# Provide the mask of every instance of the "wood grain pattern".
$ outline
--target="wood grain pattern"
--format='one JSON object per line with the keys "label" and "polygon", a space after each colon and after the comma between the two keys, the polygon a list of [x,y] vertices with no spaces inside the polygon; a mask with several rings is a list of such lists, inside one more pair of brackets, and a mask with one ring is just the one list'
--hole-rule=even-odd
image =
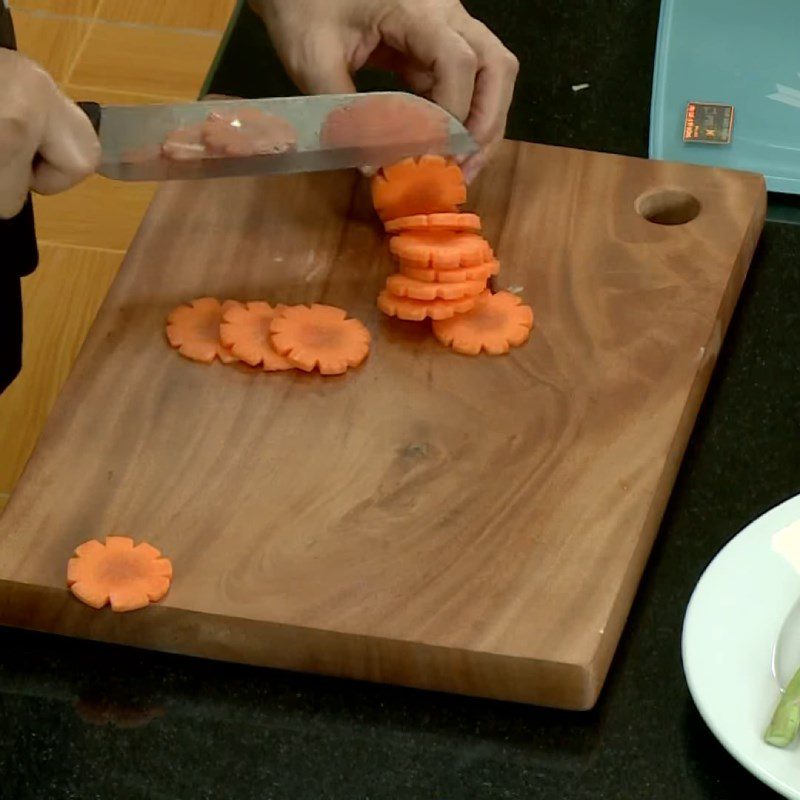
{"label": "wood grain pattern", "polygon": [[[73,69],[66,78],[67,83],[83,86],[95,86],[125,92],[195,99],[202,86],[204,76],[215,55],[220,39],[219,34],[181,31],[164,28],[149,28],[115,24],[98,21],[92,25],[90,33]],[[108,65],[116,63],[120,52],[126,55],[124,67],[109,73]]]}
{"label": "wood grain pattern", "polygon": [[41,16],[33,12],[14,10],[14,24],[19,50],[45,68],[58,83],[68,76],[77,57],[78,57],[91,28],[91,23],[84,19],[66,19]]}
{"label": "wood grain pattern", "polygon": [[34,204],[38,236],[44,240],[77,247],[85,247],[124,251],[129,246],[156,191],[156,185],[148,182],[129,182],[113,181],[99,175],[94,175],[67,192],[56,195],[34,195]]}
{"label": "wood grain pattern", "polygon": [[[499,286],[520,286],[537,313],[535,334],[528,345],[503,358],[463,358],[439,346],[424,326],[382,319],[374,300],[391,264],[363,184],[347,174],[170,185],[159,192],[100,313],[30,464],[0,522],[0,622],[177,652],[572,708],[589,708],[598,696],[660,520],[680,459],[765,217],[765,190],[760,176],[508,142],[470,196],[503,263]],[[201,294],[289,302],[320,300],[343,306],[371,328],[375,346],[364,367],[338,380],[293,374],[251,375],[234,368],[198,366],[178,358],[163,342],[163,320],[173,304]],[[127,615],[91,611],[70,597],[64,586],[65,562],[76,543],[114,531],[146,538],[172,557],[177,575],[170,596],[157,607]],[[640,194],[665,185],[686,189],[701,201],[701,214],[686,225],[660,226],[644,220],[633,208]]]}
{"label": "wood grain pattern", "polygon": [[23,281],[24,320],[25,330],[23,369],[21,375],[0,397],[0,511],[3,505],[2,494],[11,492],[36,443],[50,411],[71,369],[79,350],[123,258],[123,253],[75,248],[40,243],[40,266],[34,273]]}
{"label": "wood grain pattern", "polygon": [[102,0],[98,12],[98,18],[110,21],[191,29],[208,29],[223,32],[237,4],[237,0],[175,0],[161,0],[157,3],[147,0]]}

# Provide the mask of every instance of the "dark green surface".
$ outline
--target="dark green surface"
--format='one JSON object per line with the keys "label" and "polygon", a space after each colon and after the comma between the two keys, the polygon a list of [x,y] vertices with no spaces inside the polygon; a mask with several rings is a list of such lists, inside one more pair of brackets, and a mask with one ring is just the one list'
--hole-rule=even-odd
{"label": "dark green surface", "polygon": [[[800,331],[800,228],[769,224],[752,270],[684,462],[665,521],[599,706],[589,714],[573,714],[161,655],[13,631],[0,631],[0,798],[29,799],[155,798],[395,800],[522,799],[717,800],[739,794],[758,800],[773,796],[729,758],[699,719],[686,689],[680,666],[680,626],[689,595],[705,565],[742,526],[772,505],[800,491],[800,376],[797,341]],[[510,127],[514,137],[634,154],[645,154],[652,59],[658,8],[652,0],[622,2],[509,0],[492,14],[482,12],[491,2],[468,4],[496,28],[522,59],[522,75]],[[221,63],[211,90],[260,96],[286,86],[264,46],[258,26],[246,15]],[[72,708],[78,696],[99,706],[163,707],[164,715],[143,728],[130,730],[86,724]],[[592,87],[575,96],[569,85],[585,81]]]}

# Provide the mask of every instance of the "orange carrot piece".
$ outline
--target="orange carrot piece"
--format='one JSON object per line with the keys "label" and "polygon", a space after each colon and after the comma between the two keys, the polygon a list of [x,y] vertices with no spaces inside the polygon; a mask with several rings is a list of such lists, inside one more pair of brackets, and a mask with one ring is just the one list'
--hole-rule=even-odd
{"label": "orange carrot piece", "polygon": [[280,371],[292,369],[293,365],[273,348],[270,333],[270,325],[275,316],[283,307],[279,306],[273,307],[261,300],[244,303],[232,303],[225,311],[220,329],[220,335],[223,342],[235,356],[251,366],[260,366],[266,371]]}
{"label": "orange carrot piece", "polygon": [[276,314],[270,326],[273,347],[294,366],[307,372],[317,369],[323,375],[337,375],[361,364],[368,355],[371,337],[366,327],[358,319],[348,319],[346,311],[327,305],[315,304],[311,306],[282,307]]}
{"label": "orange carrot piece", "polygon": [[481,227],[481,220],[477,214],[469,213],[435,213],[431,214],[418,214],[385,221],[385,229],[387,233],[393,234],[405,231],[428,230],[461,231],[479,231]]}
{"label": "orange carrot piece", "polygon": [[429,155],[417,159],[409,158],[379,171],[371,181],[373,204],[382,221],[422,214],[455,213],[466,200],[466,185],[460,167],[440,156]]}
{"label": "orange carrot piece", "polygon": [[495,355],[507,353],[511,347],[516,347],[527,341],[533,325],[533,313],[530,307],[523,304],[518,296],[506,291],[495,293],[486,292],[480,296],[472,309],[451,319],[434,322],[432,331],[442,343],[451,347],[457,352],[470,355],[476,355],[483,351]]}
{"label": "orange carrot piece", "polygon": [[96,540],[87,541],[76,548],[74,557],[69,560],[67,570],[67,585],[77,598],[91,607],[99,609],[110,603],[112,610],[119,612],[137,610],[162,599],[168,592],[173,574],[171,561],[161,555],[160,551],[144,542],[136,546],[131,538],[119,536],[107,536],[104,544]]}
{"label": "orange carrot piece", "polygon": [[420,281],[402,274],[396,274],[388,277],[386,284],[387,291],[396,296],[428,301],[437,299],[454,300],[479,295],[486,287],[486,281],[468,281],[443,283]]}
{"label": "orange carrot piece", "polygon": [[400,261],[400,273],[416,280],[432,283],[455,283],[465,281],[481,281],[485,282],[492,276],[498,274],[500,265],[498,260],[494,259],[479,266],[450,270],[437,270],[426,267],[420,267],[413,262]]}
{"label": "orange carrot piece", "polygon": [[493,258],[493,254],[488,242],[479,235],[473,233],[437,232],[405,232],[393,237],[390,241],[390,252],[403,261],[415,263],[419,268],[428,267],[441,270],[458,269],[473,266],[480,266]]}
{"label": "orange carrot piece", "polygon": [[421,321],[427,318],[438,320],[447,319],[461,313],[468,311],[475,305],[477,297],[468,297],[455,300],[438,299],[429,301],[424,301],[398,297],[392,294],[388,290],[384,290],[379,294],[377,305],[383,313],[403,320],[416,321]]}
{"label": "orange carrot piece", "polygon": [[172,347],[178,349],[179,353],[189,359],[211,364],[217,357],[224,363],[230,363],[237,359],[220,341],[220,325],[224,311],[229,303],[220,304],[216,298],[205,297],[190,301],[188,304],[179,306],[170,313],[167,320],[166,335]]}

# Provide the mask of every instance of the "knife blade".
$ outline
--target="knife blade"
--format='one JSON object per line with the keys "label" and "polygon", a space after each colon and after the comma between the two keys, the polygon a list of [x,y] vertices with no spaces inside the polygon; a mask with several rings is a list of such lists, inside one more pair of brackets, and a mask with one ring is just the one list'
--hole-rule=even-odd
{"label": "knife blade", "polygon": [[[98,132],[102,150],[99,172],[109,178],[127,181],[161,181],[321,171],[369,166],[375,168],[392,164],[404,158],[426,154],[463,157],[480,149],[461,123],[438,106],[422,98],[402,92],[379,92],[366,94],[328,95],[262,99],[233,99],[136,106],[103,106],[89,102],[79,103]],[[281,118],[292,125],[296,133],[296,144],[286,152],[240,156],[211,156],[179,161],[164,156],[161,145],[172,132],[206,122],[211,115],[233,120],[240,109],[252,109]],[[375,98],[416,104],[442,119],[436,134],[404,124],[404,114],[389,126],[383,119],[383,128],[389,131],[381,142],[366,141],[362,131],[354,129],[350,135],[339,130],[335,146],[320,135],[330,115],[339,109],[352,109],[365,102],[375,102]]]}

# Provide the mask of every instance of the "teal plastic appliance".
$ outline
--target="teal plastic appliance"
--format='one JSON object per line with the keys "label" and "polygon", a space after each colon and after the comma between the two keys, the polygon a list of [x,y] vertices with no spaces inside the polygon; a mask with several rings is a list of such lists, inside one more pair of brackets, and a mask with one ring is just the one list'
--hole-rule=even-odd
{"label": "teal plastic appliance", "polygon": [[[680,161],[754,171],[765,175],[769,191],[800,194],[800,0],[663,0],[656,55],[651,114],[650,154],[653,158]],[[687,105],[692,101],[734,106],[731,143],[715,144],[696,141],[685,142]]]}

